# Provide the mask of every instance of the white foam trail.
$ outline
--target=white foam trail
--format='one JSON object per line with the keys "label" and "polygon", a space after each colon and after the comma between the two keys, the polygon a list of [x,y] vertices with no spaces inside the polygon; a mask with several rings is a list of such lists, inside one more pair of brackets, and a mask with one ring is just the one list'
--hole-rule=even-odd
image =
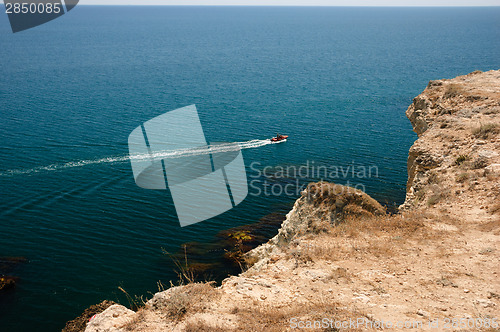
{"label": "white foam trail", "polygon": [[239,147],[235,147],[235,143],[226,143],[215,145],[211,145],[207,148],[200,148],[175,150],[155,152],[153,155],[145,154],[118,156],[89,160],[74,161],[65,163],[54,164],[46,166],[41,166],[29,169],[18,169],[1,171],[0,176],[10,176],[36,173],[46,171],[56,171],[65,169],[92,165],[110,163],[108,164],[124,162],[131,160],[153,159],[158,160],[168,158],[175,158],[215,153],[227,152],[260,147],[270,144],[280,143],[286,141],[273,142],[269,139],[261,140],[256,139],[244,142],[236,142]]}

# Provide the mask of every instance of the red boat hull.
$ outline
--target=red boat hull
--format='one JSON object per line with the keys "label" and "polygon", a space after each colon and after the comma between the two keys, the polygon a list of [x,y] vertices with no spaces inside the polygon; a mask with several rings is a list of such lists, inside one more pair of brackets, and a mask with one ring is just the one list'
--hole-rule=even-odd
{"label": "red boat hull", "polygon": [[288,135],[284,135],[280,137],[281,138],[275,137],[271,139],[272,142],[276,142],[280,141],[285,140],[288,138]]}

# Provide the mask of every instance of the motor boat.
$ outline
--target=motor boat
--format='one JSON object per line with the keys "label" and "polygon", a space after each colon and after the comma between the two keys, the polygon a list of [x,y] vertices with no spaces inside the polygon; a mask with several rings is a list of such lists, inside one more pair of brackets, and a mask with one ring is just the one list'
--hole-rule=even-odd
{"label": "motor boat", "polygon": [[273,142],[277,142],[285,140],[288,138],[288,135],[283,135],[279,134],[275,137],[271,138],[272,143]]}

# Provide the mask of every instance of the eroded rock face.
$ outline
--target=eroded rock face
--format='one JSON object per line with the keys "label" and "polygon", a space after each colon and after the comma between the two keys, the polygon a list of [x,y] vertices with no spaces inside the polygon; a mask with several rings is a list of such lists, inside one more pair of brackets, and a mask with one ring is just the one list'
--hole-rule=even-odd
{"label": "eroded rock face", "polygon": [[[336,224],[342,221],[348,215],[362,216],[381,215],[385,213],[385,209],[375,200],[368,195],[361,191],[350,187],[331,183],[321,182],[309,184],[302,196],[305,200],[305,203],[311,205],[314,210],[314,214],[310,217],[328,221],[330,224]],[[307,227],[311,228],[310,223]]]}
{"label": "eroded rock face", "polygon": [[424,96],[420,97],[421,96],[414,98],[413,102],[406,112],[407,117],[409,118],[413,126],[414,130],[419,136],[425,132],[428,129],[429,125],[427,114],[430,103],[428,99]]}
{"label": "eroded rock face", "polygon": [[[478,71],[451,79],[430,81],[423,93],[416,97],[406,112],[406,114],[419,138],[409,151],[407,193],[405,203],[399,208],[406,209],[435,204],[441,197],[446,197],[448,201],[467,181],[478,177],[475,170],[482,169],[494,173],[495,169],[494,165],[499,163],[500,140],[498,134],[500,130],[500,71],[482,72]],[[496,190],[487,186],[490,190]]]}
{"label": "eroded rock face", "polygon": [[301,197],[296,201],[292,210],[287,214],[286,219],[283,223],[276,236],[264,244],[247,253],[246,256],[249,261],[255,262],[254,269],[258,269],[266,263],[268,257],[283,248],[294,239],[308,233],[319,233],[326,229],[327,225],[340,223],[348,216],[367,216],[382,215],[386,213],[385,208],[367,194],[359,190],[346,186],[324,182],[310,183],[305,191],[301,192]]}

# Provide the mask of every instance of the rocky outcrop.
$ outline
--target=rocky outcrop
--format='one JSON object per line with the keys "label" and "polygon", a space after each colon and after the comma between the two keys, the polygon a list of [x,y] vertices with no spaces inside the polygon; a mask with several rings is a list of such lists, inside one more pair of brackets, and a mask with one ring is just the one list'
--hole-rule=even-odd
{"label": "rocky outcrop", "polygon": [[15,287],[16,283],[18,280],[18,278],[17,277],[9,276],[0,276],[0,291],[7,290]]}
{"label": "rocky outcrop", "polygon": [[65,327],[63,328],[62,332],[82,332],[86,330],[87,324],[96,315],[104,312],[108,308],[116,303],[112,301],[104,301],[98,304],[93,305],[86,309],[81,315],[74,319],[66,323]]}
{"label": "rocky outcrop", "polygon": [[132,321],[133,317],[135,316],[135,312],[121,305],[117,304],[113,304],[106,309],[104,311],[93,317],[92,317],[87,325],[86,330],[95,331],[99,331],[116,332],[121,331],[121,328]]}
{"label": "rocky outcrop", "polygon": [[[498,134],[500,130],[500,71],[476,72],[450,79],[430,81],[423,93],[416,97],[406,112],[406,114],[419,138],[410,149],[408,160],[408,176],[406,200],[400,209],[408,209],[434,205],[446,196],[448,204],[455,196],[460,195],[466,185],[472,183],[483,191],[494,193],[500,188],[490,183],[484,173],[497,173],[495,165],[499,163],[500,139]],[[488,206],[497,196],[480,198]]]}
{"label": "rocky outcrop", "polygon": [[306,234],[316,234],[327,230],[330,225],[335,225],[343,221],[350,216],[356,217],[382,215],[386,213],[385,208],[367,194],[354,188],[336,184],[324,182],[310,183],[307,188],[301,193],[301,197],[296,201],[292,210],[287,214],[286,219],[282,224],[277,235],[264,244],[254,249],[246,254],[247,261],[251,262],[253,269],[258,269],[267,263],[269,258],[285,247],[294,239],[302,236]]}

